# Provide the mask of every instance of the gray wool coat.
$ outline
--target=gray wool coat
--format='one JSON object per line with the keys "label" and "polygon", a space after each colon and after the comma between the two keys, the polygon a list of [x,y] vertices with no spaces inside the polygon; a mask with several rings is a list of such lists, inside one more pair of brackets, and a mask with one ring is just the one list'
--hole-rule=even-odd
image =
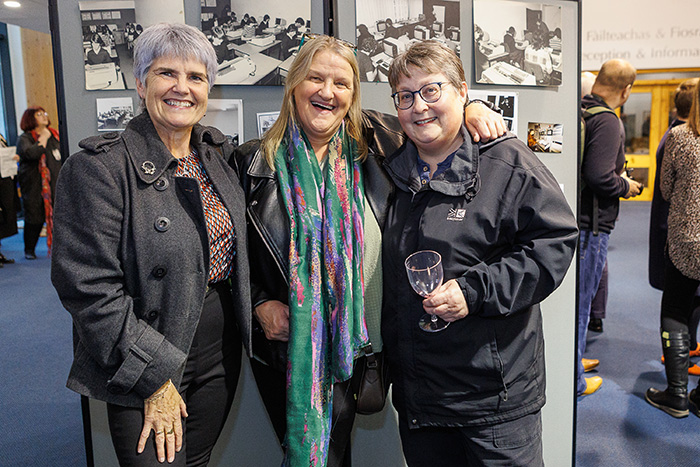
{"label": "gray wool coat", "polygon": [[[80,141],[81,151],[67,159],[59,175],[54,214],[54,243],[52,257],[51,279],[64,307],[72,314],[74,326],[74,359],[67,384],[70,389],[86,396],[122,406],[141,407],[144,400],[169,379],[179,387],[193,337],[197,327],[207,288],[210,262],[207,233],[198,182],[194,179],[173,176],[178,164],[158,136],[148,114],[143,113],[132,120],[122,134],[109,133]],[[227,162],[233,149],[223,134],[214,128],[195,125],[192,134],[192,144],[198,151],[204,168],[230,214],[236,234],[236,253],[231,281],[235,316],[246,350],[250,356],[251,315],[244,196],[236,175]]]}

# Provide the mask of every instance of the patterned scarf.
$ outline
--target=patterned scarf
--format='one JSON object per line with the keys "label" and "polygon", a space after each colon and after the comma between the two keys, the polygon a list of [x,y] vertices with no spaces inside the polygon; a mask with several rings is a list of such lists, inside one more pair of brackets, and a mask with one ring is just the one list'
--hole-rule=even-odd
{"label": "patterned scarf", "polygon": [[[39,163],[39,170],[41,177],[41,192],[44,204],[47,239],[48,254],[51,255],[52,242],[53,220],[53,213],[51,189],[50,185],[51,177],[50,171],[46,163],[46,154],[42,154]],[[48,128],[54,137],[59,140],[58,132],[54,129],[49,127]],[[35,141],[38,141],[38,133],[32,129],[31,134]]]}
{"label": "patterned scarf", "polygon": [[276,153],[275,164],[283,197],[290,221],[291,233],[289,252],[290,275],[289,280],[290,336],[288,345],[286,454],[282,465],[288,467],[325,467],[330,439],[333,384],[351,378],[354,357],[368,340],[364,318],[363,289],[363,249],[364,191],[360,165],[355,159],[355,144],[345,133],[344,123],[330,141],[327,167],[322,170],[311,147],[302,131],[293,122],[289,127],[287,136]]}

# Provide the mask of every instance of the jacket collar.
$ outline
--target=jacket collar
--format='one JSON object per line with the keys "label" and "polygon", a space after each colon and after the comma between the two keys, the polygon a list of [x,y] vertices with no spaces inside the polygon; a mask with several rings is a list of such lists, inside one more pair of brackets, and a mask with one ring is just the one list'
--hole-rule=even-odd
{"label": "jacket collar", "polygon": [[[472,143],[471,137],[463,125],[461,131],[464,141],[455,153],[451,166],[429,182],[429,187],[433,190],[449,196],[462,196],[477,186],[478,176],[479,146]],[[404,146],[386,161],[387,170],[399,189],[412,192],[418,192],[422,188],[416,162],[417,154],[417,149],[413,141],[407,140]]]}
{"label": "jacket collar", "polygon": [[[177,160],[166,147],[157,133],[148,113],[143,112],[130,121],[122,136],[129,157],[134,167],[135,172],[142,181],[149,184],[157,180],[172,165],[177,164]],[[192,128],[191,143],[202,157],[211,157],[206,150],[206,143],[221,146],[227,139],[219,130],[197,124]]]}
{"label": "jacket collar", "polygon": [[263,154],[262,148],[259,146],[255,152],[253,156],[250,164],[247,171],[247,174],[252,177],[276,179],[276,173],[274,169],[269,165]]}

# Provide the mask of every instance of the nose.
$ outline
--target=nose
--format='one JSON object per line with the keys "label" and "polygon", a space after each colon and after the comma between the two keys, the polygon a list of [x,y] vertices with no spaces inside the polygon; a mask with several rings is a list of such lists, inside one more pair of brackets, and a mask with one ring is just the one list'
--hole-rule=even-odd
{"label": "nose", "polygon": [[414,113],[420,113],[428,109],[428,105],[425,101],[420,95],[416,94],[414,96],[414,101],[412,109]]}
{"label": "nose", "polygon": [[325,80],[322,84],[318,92],[319,96],[326,100],[330,100],[333,96],[332,82],[329,80]]}
{"label": "nose", "polygon": [[178,75],[173,86],[173,90],[176,92],[183,94],[187,94],[189,92],[189,88],[187,84],[187,76],[180,76]]}

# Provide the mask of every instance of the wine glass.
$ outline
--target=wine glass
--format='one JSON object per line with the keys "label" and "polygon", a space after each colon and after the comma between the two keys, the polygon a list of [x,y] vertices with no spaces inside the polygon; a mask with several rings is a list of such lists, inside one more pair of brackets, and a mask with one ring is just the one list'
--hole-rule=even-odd
{"label": "wine glass", "polygon": [[[442,284],[443,278],[443,271],[440,254],[431,250],[422,250],[411,254],[405,261],[405,265],[409,282],[416,293],[423,297],[428,297]],[[429,332],[436,332],[445,329],[450,323],[443,320],[436,315],[426,313],[419,319],[419,327],[423,330]]]}

